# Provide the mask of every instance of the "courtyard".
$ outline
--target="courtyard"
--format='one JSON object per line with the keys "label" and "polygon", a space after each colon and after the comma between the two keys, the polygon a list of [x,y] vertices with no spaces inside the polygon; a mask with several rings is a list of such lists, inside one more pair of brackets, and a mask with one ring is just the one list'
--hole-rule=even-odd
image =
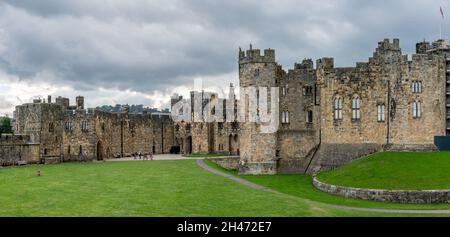
{"label": "courtyard", "polygon": [[[88,163],[69,163],[56,165],[12,167],[0,169],[0,216],[143,216],[147,217],[172,216],[261,216],[265,217],[276,216],[408,216],[449,215],[445,213],[423,213],[381,212],[377,209],[408,210],[450,209],[450,204],[428,205],[409,205],[347,199],[330,195],[316,190],[311,184],[311,177],[306,175],[246,176],[239,176],[232,171],[224,170],[210,162],[205,161],[210,167],[219,171],[269,188],[274,191],[259,190],[216,174],[198,166],[196,159],[173,156],[156,156],[154,161],[131,160],[127,161]],[[374,211],[366,210],[354,210],[344,207],[374,208]],[[38,169],[42,175],[38,178],[35,174]]]}

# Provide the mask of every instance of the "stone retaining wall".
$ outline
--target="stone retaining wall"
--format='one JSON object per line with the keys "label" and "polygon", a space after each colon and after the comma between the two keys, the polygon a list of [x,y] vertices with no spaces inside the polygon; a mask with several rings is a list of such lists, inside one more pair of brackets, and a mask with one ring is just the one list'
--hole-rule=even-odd
{"label": "stone retaining wall", "polygon": [[353,188],[337,186],[324,183],[318,180],[315,176],[313,179],[313,186],[322,191],[331,194],[348,198],[368,200],[376,201],[400,203],[419,204],[442,203],[446,203],[450,202],[450,190],[385,190],[369,189]]}
{"label": "stone retaining wall", "polygon": [[238,170],[239,166],[239,156],[232,156],[232,157],[214,158],[209,158],[208,160],[226,169],[231,170]]}
{"label": "stone retaining wall", "polygon": [[319,149],[315,155],[309,168],[307,172],[309,174],[314,174],[320,171],[327,171],[341,166],[349,163],[352,161],[360,158],[383,150],[382,145],[378,144],[369,143],[365,144],[334,144],[322,143]]}

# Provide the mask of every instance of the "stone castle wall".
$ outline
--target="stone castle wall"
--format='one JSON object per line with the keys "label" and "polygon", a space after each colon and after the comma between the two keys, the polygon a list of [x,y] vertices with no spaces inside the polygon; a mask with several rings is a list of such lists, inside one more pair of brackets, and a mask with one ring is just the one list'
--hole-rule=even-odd
{"label": "stone castle wall", "polygon": [[[14,114],[16,134],[29,136],[29,142],[39,144],[39,160],[58,159],[63,161],[105,159],[130,155],[135,152],[150,153],[169,153],[172,147],[179,147],[182,154],[217,152],[241,156],[240,172],[246,174],[261,174],[314,172],[339,166],[362,156],[383,150],[435,150],[434,137],[446,135],[446,103],[450,104],[446,97],[446,53],[450,52],[450,48],[422,43],[417,45],[417,54],[413,55],[411,60],[401,52],[399,40],[382,40],[367,62],[357,63],[355,67],[335,68],[333,58],[324,58],[317,60],[315,68],[312,59],[305,59],[286,72],[276,61],[274,49],[265,49],[262,55],[260,49],[239,50],[239,77],[241,90],[240,103],[245,106],[244,113],[245,121],[240,123],[218,122],[173,122],[170,115],[160,114],[130,114],[125,110],[120,113],[108,113],[92,110],[84,111],[84,98],[78,97],[76,106],[70,106],[67,98],[57,97],[57,103],[43,103],[39,102],[17,106]],[[249,100],[249,92],[241,89],[253,86],[261,94],[260,88],[279,88],[278,96],[268,90],[269,110],[271,114],[271,98],[279,104],[278,118],[280,123],[276,132],[262,133],[262,125],[249,120],[251,116],[265,111]],[[191,92],[191,106],[195,94],[199,96],[202,106],[216,98],[216,93]],[[352,103],[353,98],[360,99],[359,118],[353,118]],[[337,98],[342,100],[342,118],[336,119],[334,105]],[[421,102],[421,117],[413,118],[413,101]],[[421,82],[421,92],[412,92],[412,84],[417,81]],[[384,105],[383,121],[378,120],[378,105]],[[171,100],[172,105],[183,98],[178,97]],[[287,112],[289,121],[282,122]],[[67,129],[66,123],[71,123],[71,129]],[[192,117],[201,116],[192,112]],[[82,123],[87,127],[82,129]]]}
{"label": "stone castle wall", "polygon": [[[259,50],[251,49],[246,52],[239,51],[239,65],[240,87],[280,87],[280,123],[284,114],[288,113],[289,121],[281,124],[278,132],[271,136],[261,135],[255,122],[242,124],[240,146],[242,150],[241,159],[244,164],[243,169],[250,173],[268,173],[260,169],[265,167],[273,171],[269,163],[276,162],[276,168],[279,173],[305,172],[306,170],[311,173],[340,166],[365,155],[384,150],[435,151],[434,137],[446,135],[446,104],[450,104],[446,98],[446,53],[450,52],[450,47],[442,42],[434,43],[425,50],[418,44],[417,53],[410,60],[402,53],[398,38],[391,41],[385,39],[379,43],[372,57],[366,63],[357,63],[356,67],[334,68],[334,58],[324,58],[317,60],[315,69],[312,60],[304,60],[286,73],[275,62],[275,54],[270,50],[264,50],[270,56],[261,55]],[[413,102],[421,103],[420,116],[413,117]],[[339,98],[342,102],[341,112],[336,112],[335,101]],[[413,92],[413,85],[416,81],[421,83],[420,91]],[[384,106],[383,119],[379,119],[378,106]],[[353,101],[359,98],[359,108],[353,109]],[[249,172],[251,165],[255,166],[255,172]],[[339,119],[334,113],[342,113]]]}
{"label": "stone castle wall", "polygon": [[[174,127],[170,115],[164,114],[130,114],[126,111],[119,113],[107,113],[93,109],[85,110],[83,98],[79,97],[77,101],[77,106],[67,106],[68,101],[58,97],[57,103],[43,103],[37,99],[34,103],[21,105],[16,107],[14,123],[16,134],[21,134],[28,139],[26,143],[13,145],[15,147],[7,154],[2,150],[3,157],[20,157],[25,152],[21,146],[30,147],[27,152],[34,155],[28,160],[50,163],[99,160],[129,156],[133,153],[140,152],[144,154],[155,153],[169,153],[174,143]],[[0,141],[0,146],[12,146],[5,141]],[[29,144],[38,144],[33,147]]]}
{"label": "stone castle wall", "polygon": [[97,139],[95,131],[95,114],[91,112],[92,113],[87,113],[86,110],[69,110],[64,113],[62,126],[64,130],[63,141],[63,162],[78,161],[86,161],[93,160],[96,156],[96,143]]}
{"label": "stone castle wall", "polygon": [[9,135],[3,134],[0,138],[0,166],[18,165],[20,162],[24,162],[28,164],[34,164],[39,163],[40,152],[40,148],[39,144],[34,144],[29,142],[29,136],[23,135]]}
{"label": "stone castle wall", "polygon": [[[278,149],[279,153],[278,170],[279,173],[297,173],[304,172],[308,165],[311,158],[319,143],[320,109],[319,93],[316,84],[316,70],[314,70],[312,60],[303,60],[301,64],[296,64],[294,69],[288,71],[280,80],[280,113],[285,112],[289,112],[289,123],[281,124],[278,134]],[[309,112],[311,118],[307,118]],[[281,116],[279,121],[283,122]]]}
{"label": "stone castle wall", "polygon": [[[249,174],[260,173],[271,174],[276,172],[277,146],[277,133],[261,133],[261,124],[256,124],[250,120],[256,117],[256,111],[250,109],[258,105],[251,103],[250,95],[245,92],[241,91],[241,99],[243,106],[245,121],[241,122],[240,139],[240,152],[241,160],[243,164],[239,171],[240,173]],[[271,101],[272,97],[270,88],[277,87],[283,72],[280,67],[275,61],[275,51],[270,49],[265,50],[262,56],[259,49],[251,49],[244,52],[240,51],[239,58],[239,76],[241,88],[262,87],[267,90],[268,112],[271,107]]]}

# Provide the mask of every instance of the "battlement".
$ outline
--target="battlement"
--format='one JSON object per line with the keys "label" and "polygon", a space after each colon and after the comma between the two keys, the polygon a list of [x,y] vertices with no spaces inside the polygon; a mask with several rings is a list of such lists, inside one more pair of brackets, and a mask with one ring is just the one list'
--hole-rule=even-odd
{"label": "battlement", "polygon": [[318,59],[316,62],[317,69],[321,69],[328,70],[334,68],[334,58],[328,57],[323,57],[325,58]]}
{"label": "battlement", "polygon": [[314,69],[314,64],[312,59],[305,59],[300,63],[295,63],[294,65],[294,69]]}
{"label": "battlement", "polygon": [[90,109],[75,109],[65,110],[64,113],[65,115],[70,117],[81,116],[85,116],[94,115],[97,111],[97,110],[93,108],[88,108]]}
{"label": "battlement", "polygon": [[240,49],[242,48],[239,48],[239,63],[275,63],[275,50],[273,49],[265,49],[263,55],[261,55],[260,49],[253,49],[251,44],[249,49],[245,52]]}
{"label": "battlement", "polygon": [[376,48],[376,52],[391,51],[401,51],[400,46],[400,40],[398,39],[393,39],[392,44],[389,39],[385,39],[382,41],[378,42],[378,47]]}
{"label": "battlement", "polygon": [[14,143],[14,144],[18,143],[25,144],[30,140],[30,136],[26,135],[22,135],[6,134],[2,134],[0,137],[0,143],[6,145],[6,144],[10,144]]}
{"label": "battlement", "polygon": [[420,42],[416,44],[416,53],[419,54],[426,54],[431,48],[432,50],[432,47],[430,43],[431,42],[428,42],[424,40],[423,42]]}

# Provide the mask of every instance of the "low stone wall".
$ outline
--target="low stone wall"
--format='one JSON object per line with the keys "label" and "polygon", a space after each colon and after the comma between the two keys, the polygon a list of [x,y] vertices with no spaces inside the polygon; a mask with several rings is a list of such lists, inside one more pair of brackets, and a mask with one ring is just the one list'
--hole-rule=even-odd
{"label": "low stone wall", "polygon": [[268,162],[248,162],[243,164],[239,164],[238,173],[244,175],[273,175],[277,174],[277,162],[275,161],[272,161]]}
{"label": "low stone wall", "polygon": [[45,159],[44,157],[44,162],[46,165],[51,164],[57,164],[61,163],[61,158],[59,157],[46,157]]}
{"label": "low stone wall", "polygon": [[333,185],[327,184],[320,181],[315,177],[313,179],[313,186],[322,191],[331,194],[348,198],[368,200],[376,201],[389,202],[401,203],[410,204],[420,204],[443,203],[450,203],[450,190],[389,190],[367,189],[344,187]]}
{"label": "low stone wall", "polygon": [[403,152],[427,152],[438,151],[438,149],[436,145],[432,144],[393,144],[389,150]]}
{"label": "low stone wall", "polygon": [[16,165],[20,163],[32,164],[39,163],[40,155],[40,144],[23,144],[3,145],[0,141],[0,166],[7,166]]}
{"label": "low stone wall", "polygon": [[295,174],[304,173],[310,159],[309,157],[305,157],[307,158],[291,159],[287,159],[283,158],[278,160],[277,167],[277,173],[280,174]]}
{"label": "low stone wall", "polygon": [[226,169],[231,170],[238,170],[239,166],[239,160],[240,160],[239,156],[233,156],[229,157],[217,158],[212,158],[206,159]]}

